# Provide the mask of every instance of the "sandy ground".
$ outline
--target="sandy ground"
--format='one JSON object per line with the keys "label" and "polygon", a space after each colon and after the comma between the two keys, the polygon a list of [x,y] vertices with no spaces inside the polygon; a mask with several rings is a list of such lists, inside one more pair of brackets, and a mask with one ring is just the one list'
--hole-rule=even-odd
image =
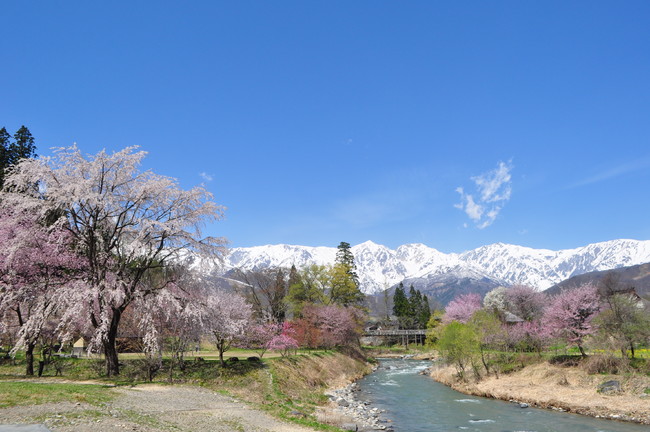
{"label": "sandy ground", "polygon": [[263,412],[252,409],[242,402],[200,387],[141,385],[130,389],[120,388],[115,390],[121,394],[111,402],[100,407],[83,404],[62,403],[0,409],[0,424],[42,423],[53,431],[77,431],[110,432],[118,430],[150,432],[151,431],[173,431],[202,432],[206,431],[225,432],[308,432],[314,430],[304,427],[282,422]]}
{"label": "sandy ground", "polygon": [[[461,392],[474,395],[490,397],[503,400],[513,400],[544,408],[559,409],[570,412],[604,418],[610,418],[650,424],[650,397],[644,394],[644,390],[650,387],[650,378],[641,376],[624,376],[590,375],[580,369],[554,366],[546,363],[526,367],[520,371],[506,375],[501,375],[498,380],[493,376],[485,378],[478,382],[464,383],[455,378],[455,370],[451,367],[442,367],[432,370],[431,377]],[[623,392],[609,395],[598,393],[597,389],[600,384],[611,379],[620,381]]]}

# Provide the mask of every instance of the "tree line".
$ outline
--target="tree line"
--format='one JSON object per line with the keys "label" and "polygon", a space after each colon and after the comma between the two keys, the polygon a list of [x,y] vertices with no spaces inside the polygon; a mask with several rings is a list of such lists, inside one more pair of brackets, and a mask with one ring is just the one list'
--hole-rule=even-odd
{"label": "tree line", "polygon": [[619,351],[621,362],[635,357],[637,347],[646,345],[650,339],[650,311],[647,304],[629,287],[623,286],[615,274],[610,273],[597,284],[587,284],[567,289],[556,295],[550,296],[524,285],[497,288],[486,294],[484,300],[477,294],[462,294],[448,304],[442,316],[432,316],[428,325],[428,338],[457,369],[460,375],[464,375],[469,367],[477,374],[480,367],[487,373],[498,373],[498,352],[511,351],[524,351],[537,352],[540,357],[543,351],[558,343],[576,347],[582,358],[587,357],[586,345],[601,349],[609,357]]}

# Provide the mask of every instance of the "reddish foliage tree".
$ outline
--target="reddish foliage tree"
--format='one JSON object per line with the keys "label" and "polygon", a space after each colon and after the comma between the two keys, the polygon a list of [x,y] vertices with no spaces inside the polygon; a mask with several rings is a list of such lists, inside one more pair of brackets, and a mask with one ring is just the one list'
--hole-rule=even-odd
{"label": "reddish foliage tree", "polygon": [[322,337],[320,329],[314,326],[310,320],[303,318],[301,318],[296,320],[292,321],[295,333],[295,337],[300,347],[313,348],[318,348],[321,344]]}
{"label": "reddish foliage tree", "polygon": [[[345,307],[334,305],[310,305],[303,308],[303,317],[299,325],[299,335],[305,343],[305,336],[309,336],[308,346],[315,346],[327,348],[332,348],[336,346],[358,345],[358,339],[360,332],[360,312],[357,308],[351,307]],[[317,336],[317,340],[312,339]]]}

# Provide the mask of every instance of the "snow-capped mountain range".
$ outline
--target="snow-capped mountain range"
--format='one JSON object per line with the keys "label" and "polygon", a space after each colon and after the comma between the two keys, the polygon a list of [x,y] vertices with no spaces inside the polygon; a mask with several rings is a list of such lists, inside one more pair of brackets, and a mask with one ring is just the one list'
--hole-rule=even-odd
{"label": "snow-capped mountain range", "polygon": [[[459,254],[446,254],[422,244],[409,244],[393,249],[368,241],[352,247],[362,290],[367,294],[373,294],[390,287],[406,279],[432,279],[449,276],[459,279],[486,280],[500,285],[527,284],[541,290],[574,276],[594,271],[606,270],[650,262],[650,241],[627,240],[623,239],[592,244],[579,248],[555,251],[498,243],[485,246]],[[309,247],[282,244],[232,249],[217,272],[224,274],[231,269],[256,270],[281,267],[289,269],[293,264],[298,268],[313,264],[334,264],[337,249],[328,247]]]}

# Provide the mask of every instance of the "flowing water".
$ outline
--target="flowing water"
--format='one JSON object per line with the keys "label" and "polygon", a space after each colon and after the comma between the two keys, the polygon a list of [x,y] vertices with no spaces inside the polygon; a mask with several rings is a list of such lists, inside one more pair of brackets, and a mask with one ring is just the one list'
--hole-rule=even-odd
{"label": "flowing water", "polygon": [[387,359],[380,361],[379,369],[358,382],[360,399],[369,401],[372,405],[386,411],[381,418],[390,419],[395,432],[479,431],[484,432],[503,432],[507,431],[564,432],[650,432],[649,426],[593,418],[572,414],[533,408],[521,408],[518,404],[465,395],[455,391],[419,373],[432,364],[427,361]]}

